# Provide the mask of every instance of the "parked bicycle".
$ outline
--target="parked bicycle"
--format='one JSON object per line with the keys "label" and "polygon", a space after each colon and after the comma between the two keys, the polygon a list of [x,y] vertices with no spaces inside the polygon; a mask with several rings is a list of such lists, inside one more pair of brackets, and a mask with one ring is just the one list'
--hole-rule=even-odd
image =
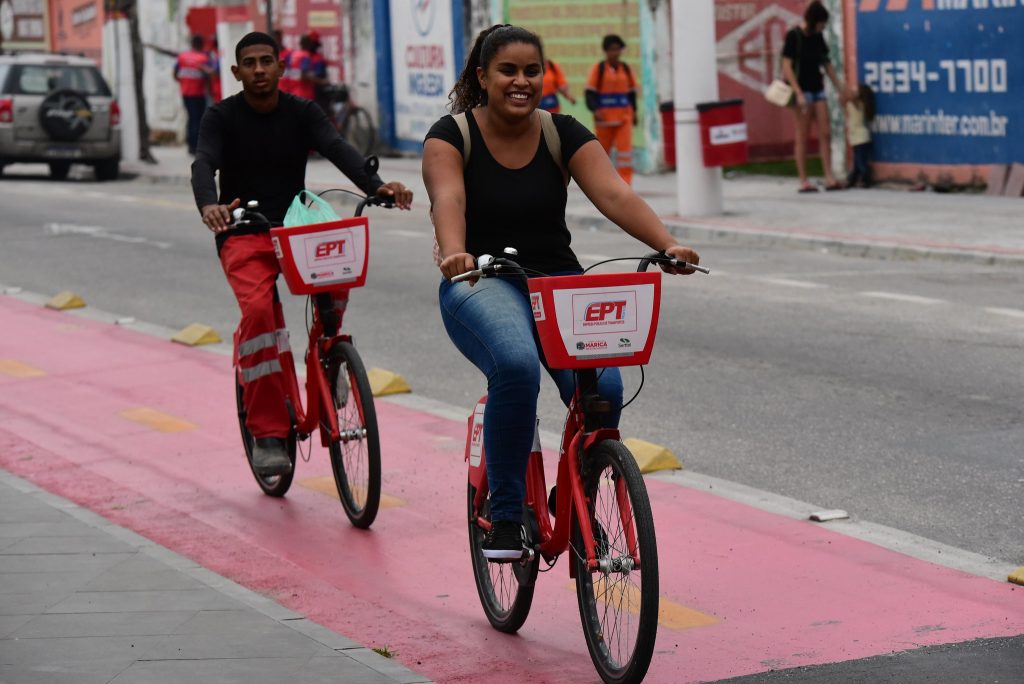
{"label": "parked bicycle", "polygon": [[348,88],[345,84],[332,84],[322,88],[321,93],[328,106],[328,110],[331,114],[332,121],[342,137],[365,156],[371,153],[376,142],[376,126],[370,114],[366,109],[355,104]]}
{"label": "parked bicycle", "polygon": [[[342,332],[343,310],[336,307],[330,292],[362,286],[365,281],[369,248],[368,221],[361,213],[366,206],[394,206],[387,198],[356,195],[360,200],[352,218],[305,226],[270,228],[271,237],[289,290],[295,295],[308,295],[307,317],[308,348],[305,357],[305,410],[277,289],[274,295],[278,334],[277,353],[284,376],[285,400],[293,428],[286,442],[293,469],[284,475],[261,475],[252,464],[254,438],[246,425],[247,414],[240,377],[236,371],[236,393],[239,423],[246,455],[256,481],[267,496],[283,497],[292,483],[300,443],[319,431],[321,445],[329,450],[334,479],[345,513],[354,526],[366,529],[374,522],[380,501],[381,461],[377,419],[368,377],[351,335]],[[270,224],[253,201],[244,209],[236,209],[233,216],[235,225]]]}
{"label": "parked bicycle", "polygon": [[469,537],[476,589],[490,624],[501,632],[514,633],[524,624],[531,607],[541,559],[550,571],[561,554],[571,550],[569,573],[575,580],[582,625],[590,655],[603,681],[615,684],[642,681],[650,664],[657,633],[659,591],[658,560],[653,518],[646,487],[635,459],[622,442],[618,430],[599,427],[610,405],[596,394],[598,374],[608,367],[647,364],[653,347],[660,304],[660,272],[645,272],[650,262],[707,272],[711,270],[654,253],[641,258],[637,272],[530,278],[513,260],[482,255],[477,268],[454,278],[453,282],[483,277],[505,276],[523,280],[529,291],[539,340],[549,367],[574,369],[575,391],[563,429],[556,485],[548,496],[538,432],[528,461],[522,532],[525,547],[522,558],[501,564],[484,558],[482,546],[490,526],[487,471],[483,440],[485,394],[468,420],[466,459],[469,463],[467,501]]}

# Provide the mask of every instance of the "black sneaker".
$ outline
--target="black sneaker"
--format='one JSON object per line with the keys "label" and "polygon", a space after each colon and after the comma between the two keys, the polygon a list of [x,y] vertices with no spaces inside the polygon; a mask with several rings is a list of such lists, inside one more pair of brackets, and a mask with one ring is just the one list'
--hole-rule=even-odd
{"label": "black sneaker", "polygon": [[482,553],[484,557],[493,562],[506,562],[518,560],[522,557],[524,549],[520,522],[515,521],[494,521],[482,545]]}
{"label": "black sneaker", "polygon": [[252,453],[252,466],[257,473],[264,477],[288,474],[292,469],[292,463],[287,452],[286,439],[272,437],[255,438]]}

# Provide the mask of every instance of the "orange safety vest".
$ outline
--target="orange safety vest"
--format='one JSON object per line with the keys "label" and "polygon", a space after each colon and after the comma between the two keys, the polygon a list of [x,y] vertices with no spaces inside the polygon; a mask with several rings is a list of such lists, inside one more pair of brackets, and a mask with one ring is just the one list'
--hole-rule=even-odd
{"label": "orange safety vest", "polygon": [[307,50],[298,49],[290,52],[285,67],[285,74],[279,85],[280,89],[310,100],[314,99],[315,95],[314,82],[302,78],[303,72],[311,69],[311,55]]}
{"label": "orange safety vest", "polygon": [[206,54],[194,50],[190,50],[178,54],[175,70],[182,96],[189,97],[206,96],[208,77],[203,67],[209,67],[209,60]]}
{"label": "orange safety vest", "polygon": [[632,120],[634,113],[633,100],[636,83],[627,64],[620,62],[617,67],[610,66],[605,60],[591,67],[587,83],[587,89],[597,93],[597,109],[601,111],[604,121],[626,122]]}
{"label": "orange safety vest", "polygon": [[552,61],[548,59],[543,78],[542,96],[539,107],[557,114],[560,110],[560,103],[557,94],[559,89],[568,84],[562,69]]}

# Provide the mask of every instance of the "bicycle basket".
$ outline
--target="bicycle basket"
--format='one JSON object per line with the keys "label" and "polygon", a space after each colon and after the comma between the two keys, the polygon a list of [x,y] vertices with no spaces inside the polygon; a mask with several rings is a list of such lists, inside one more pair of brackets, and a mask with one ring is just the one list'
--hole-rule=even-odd
{"label": "bicycle basket", "polygon": [[272,228],[270,232],[275,251],[290,292],[299,295],[363,286],[366,278],[369,245],[368,234],[368,221],[366,217],[355,217],[311,225]]}
{"label": "bicycle basket", "polygon": [[532,278],[528,281],[534,317],[545,358],[551,368],[593,368],[615,366],[642,365],[648,363],[653,347],[659,315],[661,275],[658,271]]}

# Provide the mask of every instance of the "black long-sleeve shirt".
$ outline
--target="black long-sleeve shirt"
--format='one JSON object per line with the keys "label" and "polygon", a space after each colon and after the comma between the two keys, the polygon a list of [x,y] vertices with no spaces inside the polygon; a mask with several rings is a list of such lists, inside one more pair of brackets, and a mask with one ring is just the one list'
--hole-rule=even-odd
{"label": "black long-sleeve shirt", "polygon": [[[377,174],[368,175],[364,167],[364,159],[357,150],[342,139],[318,105],[311,101],[281,92],[278,106],[269,113],[258,112],[247,104],[242,93],[228,97],[208,109],[202,119],[195,159],[192,165],[192,187],[198,209],[214,203],[228,204],[235,198],[241,199],[242,205],[251,200],[258,200],[262,214],[275,224],[281,223],[294,197],[303,189],[309,150],[313,149],[329,160],[366,194],[373,194],[384,183]],[[218,170],[220,187],[219,200],[215,176]]]}

